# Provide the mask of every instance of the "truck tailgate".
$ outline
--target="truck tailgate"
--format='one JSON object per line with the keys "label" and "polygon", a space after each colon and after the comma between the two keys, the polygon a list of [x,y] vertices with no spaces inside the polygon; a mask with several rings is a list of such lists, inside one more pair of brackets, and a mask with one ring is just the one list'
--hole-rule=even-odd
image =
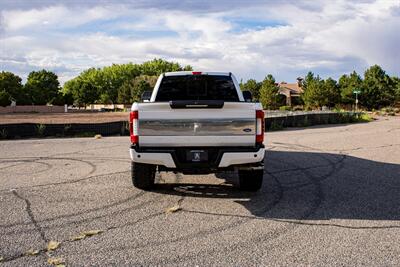
{"label": "truck tailgate", "polygon": [[157,102],[155,103],[142,103],[138,105],[138,114],[139,120],[138,129],[140,146],[155,147],[169,147],[222,146],[254,146],[256,133],[256,104],[245,102],[225,102],[222,108],[183,108],[173,109],[168,102]]}

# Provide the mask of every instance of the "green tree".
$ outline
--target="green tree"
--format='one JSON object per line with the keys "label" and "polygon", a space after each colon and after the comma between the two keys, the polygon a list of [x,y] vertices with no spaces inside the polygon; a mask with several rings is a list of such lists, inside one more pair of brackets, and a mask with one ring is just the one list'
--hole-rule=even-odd
{"label": "green tree", "polygon": [[325,94],[326,100],[326,105],[329,107],[333,107],[340,102],[341,97],[340,96],[340,90],[336,80],[333,79],[329,77],[329,78],[324,81],[323,93]]}
{"label": "green tree", "polygon": [[344,104],[351,104],[355,103],[355,97],[353,93],[354,90],[360,90],[362,86],[362,80],[360,76],[354,71],[349,75],[345,75],[347,74],[342,75],[339,80],[339,86],[341,94],[341,102]]}
{"label": "green tree", "polygon": [[71,105],[73,105],[74,101],[74,100],[73,96],[71,92],[62,92],[63,96],[63,100],[64,104]]}
{"label": "green tree", "polygon": [[303,90],[306,90],[308,85],[309,84],[315,80],[314,73],[310,71],[309,71],[305,77],[302,81],[302,86]]}
{"label": "green tree", "polygon": [[[108,87],[109,89],[110,85],[106,77],[104,70],[97,68],[90,68],[80,73],[77,80],[79,87],[83,86],[87,88],[87,84],[90,84],[90,90],[89,94],[83,94],[83,92],[79,93],[80,97],[78,102],[87,104],[91,104],[95,102],[100,102],[108,97],[103,96],[101,100],[100,97],[101,95],[109,92]],[[81,87],[76,91],[82,90]],[[90,98],[90,102],[86,102],[89,100]]]}
{"label": "green tree", "polygon": [[144,91],[151,91],[155,85],[155,84],[157,80],[157,76],[139,75],[141,76],[136,77],[133,79],[124,83],[119,90],[118,98],[118,102],[120,103],[129,104],[135,102],[140,102],[141,98],[141,94],[142,95]]}
{"label": "green tree", "polygon": [[310,71],[306,76],[303,82],[303,88],[304,92],[302,95],[302,99],[304,102],[306,109],[319,108],[323,106],[327,106],[332,107],[336,105],[336,104],[340,102],[340,90],[338,85],[336,81],[330,77],[326,80],[321,79],[318,75],[316,76]]}
{"label": "green tree", "polygon": [[123,83],[119,89],[118,92],[117,102],[121,104],[129,104],[133,103],[132,101],[132,97],[131,93],[132,87],[130,81],[127,81]]}
{"label": "green tree", "polygon": [[91,83],[83,80],[79,77],[76,78],[69,81],[64,84],[63,93],[66,94],[70,94],[73,96],[74,102],[77,106],[82,107],[82,106],[86,107],[86,105],[94,103],[99,97],[98,91],[96,87]]}
{"label": "green tree", "polygon": [[118,103],[118,92],[123,83],[128,81],[134,78],[140,74],[140,66],[136,64],[129,63],[127,64],[113,64],[112,66],[106,67],[102,69],[106,83],[106,87],[100,90],[100,94],[108,93],[111,103]]}
{"label": "green tree", "polygon": [[360,101],[363,106],[369,109],[375,108],[375,109],[383,107],[394,104],[395,100],[395,85],[392,80],[380,66],[374,65],[365,71],[363,84],[360,97]]}
{"label": "green tree", "polygon": [[29,73],[25,87],[26,92],[30,95],[31,99],[34,104],[43,105],[51,102],[55,98],[57,97],[59,90],[59,83],[57,75],[50,71],[43,70],[39,71],[33,71]]}
{"label": "green tree", "polygon": [[314,77],[314,76],[310,71],[305,80],[304,93],[302,94],[302,98],[304,102],[306,109],[314,108],[318,108],[323,106],[327,104],[327,99],[324,93],[325,88],[325,84],[323,80],[321,80],[319,76]]}
{"label": "green tree", "polygon": [[[74,83],[84,84],[91,84],[90,92],[91,97],[96,89],[97,98],[93,102],[102,103],[116,103],[122,101],[130,104],[133,96],[131,90],[133,81],[137,76],[156,77],[146,81],[153,87],[158,75],[164,72],[185,70],[190,72],[193,68],[189,65],[182,67],[180,64],[160,59],[155,59],[141,64],[126,63],[128,64],[114,64],[101,68],[91,68],[83,71],[73,80],[78,79],[76,82],[69,83],[64,89],[66,90],[70,87],[77,88]],[[82,96],[82,92],[78,93],[80,89],[73,89],[75,92],[74,97],[78,95]],[[79,97],[78,102],[83,102],[82,97]]]}
{"label": "green tree", "polygon": [[143,93],[143,92],[152,90],[151,86],[150,86],[149,82],[144,79],[136,78],[135,80],[134,78],[133,89],[131,92],[132,96],[132,102],[140,102],[141,98],[141,96]]}
{"label": "green tree", "polygon": [[276,84],[274,77],[270,74],[268,74],[262,82],[261,88],[259,92],[260,92],[259,99],[265,109],[276,109],[278,105],[278,93],[279,89],[277,85]]}
{"label": "green tree", "polygon": [[75,101],[75,98],[73,93],[76,89],[77,91],[78,83],[79,76],[78,76],[64,83],[62,90],[62,93],[65,94],[71,94]]}
{"label": "green tree", "polygon": [[72,105],[73,103],[73,97],[71,93],[66,93],[62,91],[59,91],[59,93],[57,95],[51,102],[52,105],[65,105],[63,104]]}
{"label": "green tree", "polygon": [[179,64],[174,62],[170,62],[162,59],[153,59],[153,60],[145,62],[141,65],[141,74],[144,75],[154,76],[155,75],[157,76],[165,72],[182,71],[182,70],[191,71],[192,67],[189,65],[183,67]]}
{"label": "green tree", "polygon": [[104,93],[100,94],[99,99],[95,102],[98,102],[100,104],[111,104],[115,103],[111,98],[108,92],[102,92]]}
{"label": "green tree", "polygon": [[395,91],[395,100],[396,102],[400,102],[400,78],[398,77],[392,77],[392,81],[394,85]]}
{"label": "green tree", "polygon": [[0,90],[0,106],[4,106],[3,107],[7,106],[11,104],[11,99],[10,101],[11,97],[10,94],[4,90]]}
{"label": "green tree", "polygon": [[[20,77],[10,72],[9,72],[4,71],[0,72],[0,91],[3,91],[7,93],[10,99],[16,101],[16,103],[22,105],[26,104],[30,104],[29,98],[27,96],[23,88]],[[3,93],[4,98],[6,94]]]}
{"label": "green tree", "polygon": [[55,105],[64,105],[65,103],[64,98],[64,94],[61,92],[59,92],[56,97],[53,98],[50,102],[50,104]]}
{"label": "green tree", "polygon": [[185,71],[193,71],[193,67],[191,65],[187,65],[185,66],[184,66],[182,70]]}
{"label": "green tree", "polygon": [[240,87],[242,91],[250,91],[252,94],[253,100],[258,101],[259,101],[260,91],[262,84],[263,83],[258,82],[254,79],[250,79],[245,82],[247,83],[240,83]]}

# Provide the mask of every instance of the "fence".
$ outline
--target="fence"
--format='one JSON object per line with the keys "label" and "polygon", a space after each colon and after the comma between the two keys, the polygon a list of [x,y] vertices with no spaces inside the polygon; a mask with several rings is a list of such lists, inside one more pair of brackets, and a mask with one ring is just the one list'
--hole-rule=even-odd
{"label": "fence", "polygon": [[345,123],[356,122],[358,117],[360,113],[350,112],[342,112],[320,111],[303,112],[290,112],[272,113],[267,113],[265,121],[266,129],[275,130],[290,127],[303,127],[315,125],[330,124]]}

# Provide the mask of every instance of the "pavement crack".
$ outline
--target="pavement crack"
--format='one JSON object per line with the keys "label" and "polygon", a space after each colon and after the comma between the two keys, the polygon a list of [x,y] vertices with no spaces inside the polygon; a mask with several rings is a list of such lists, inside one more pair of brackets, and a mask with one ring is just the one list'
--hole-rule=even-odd
{"label": "pavement crack", "polygon": [[[139,223],[144,222],[151,219],[161,215],[164,213],[162,212],[158,212],[156,213],[150,214],[133,222],[129,222],[121,225],[112,225],[100,230],[101,231],[97,234],[104,234],[109,231],[116,230],[118,230],[122,228],[135,225]],[[25,257],[31,257],[25,253],[19,253],[14,255],[10,256],[4,258],[2,262],[9,262]],[[73,243],[78,242],[82,242],[83,239],[74,239],[68,238],[70,239],[61,240],[60,243],[63,244]],[[48,257],[50,255],[48,250],[47,248],[43,248],[38,250],[38,255],[44,255]],[[16,193],[15,194],[17,197],[26,201],[27,200]],[[89,239],[92,236],[88,236]]]}
{"label": "pavement crack", "polygon": [[18,194],[16,190],[12,190],[13,195],[14,195],[18,198],[24,201],[26,205],[25,208],[25,209],[28,215],[36,230],[40,235],[42,239],[44,242],[48,242],[47,237],[46,239],[45,233],[43,229],[36,220],[31,208],[31,201],[30,203],[29,199],[25,198],[19,194]]}
{"label": "pavement crack", "polygon": [[[60,182],[56,182],[52,183],[41,184],[30,186],[20,186],[22,187],[12,188],[15,189],[31,189],[45,187],[56,186],[60,186],[69,184],[73,184],[92,179],[99,178],[109,175],[113,175],[118,174],[128,173],[130,171],[124,171],[112,172],[108,173],[100,174],[88,176],[81,178],[73,180],[69,180]],[[2,189],[1,188],[0,193],[5,192],[7,192],[11,189]]]}
{"label": "pavement crack", "polygon": [[[182,204],[185,199],[185,198],[187,195],[184,190],[179,190],[178,188],[174,188],[175,191],[178,192],[180,197],[179,198],[174,206],[175,207],[177,207],[177,210],[175,211],[178,211],[182,209]],[[179,184],[182,180],[183,178],[182,174],[178,173],[175,173],[174,180],[175,180],[174,182],[175,184]]]}
{"label": "pavement crack", "polygon": [[219,213],[202,211],[186,209],[180,210],[183,212],[195,214],[200,214],[220,217],[224,217],[245,218],[255,220],[259,220],[272,221],[282,223],[313,226],[326,227],[330,227],[343,228],[353,230],[369,230],[400,229],[400,225],[385,225],[381,226],[377,225],[363,226],[355,226],[331,223],[308,222],[305,220],[296,220],[271,218],[261,217],[263,216],[245,215],[239,214]]}

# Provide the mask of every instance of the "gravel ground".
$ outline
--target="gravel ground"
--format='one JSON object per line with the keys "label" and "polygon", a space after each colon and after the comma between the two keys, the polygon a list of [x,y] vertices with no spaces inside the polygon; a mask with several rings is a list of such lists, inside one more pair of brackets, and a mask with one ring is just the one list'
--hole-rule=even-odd
{"label": "gravel ground", "polygon": [[47,124],[53,124],[76,123],[99,123],[129,120],[129,112],[87,112],[77,113],[71,112],[73,113],[22,113],[0,114],[0,124],[30,123]]}
{"label": "gravel ground", "polygon": [[[262,190],[256,193],[241,192],[237,188],[237,178],[235,173],[212,175],[188,176],[163,173],[157,176],[159,184],[153,192],[144,192],[131,187],[128,151],[129,141],[127,137],[56,139],[37,139],[0,142],[0,248],[1,266],[46,266],[49,258],[61,258],[67,266],[109,265],[120,266],[197,266],[209,265],[226,266],[293,266],[316,265],[400,266],[400,117],[391,117],[366,124],[314,127],[267,133],[264,182]],[[61,242],[58,248],[50,252],[45,251],[50,240]],[[78,235],[92,230],[102,230],[92,236]],[[167,209],[178,205],[182,209],[166,214]],[[28,250],[38,250],[38,256],[25,255]]]}

